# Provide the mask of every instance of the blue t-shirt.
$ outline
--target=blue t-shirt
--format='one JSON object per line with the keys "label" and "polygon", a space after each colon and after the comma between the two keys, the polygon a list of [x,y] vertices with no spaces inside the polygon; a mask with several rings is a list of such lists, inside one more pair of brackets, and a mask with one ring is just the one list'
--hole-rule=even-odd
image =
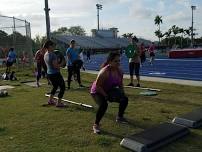
{"label": "blue t-shirt", "polygon": [[59,73],[59,69],[55,68],[54,69],[53,62],[53,61],[57,60],[57,57],[55,53],[51,52],[49,52],[47,51],[44,56],[44,60],[46,64],[47,68],[47,74],[54,74]]}
{"label": "blue t-shirt", "polygon": [[66,52],[66,57],[68,55],[71,57],[67,58],[67,66],[72,66],[72,64],[74,61],[79,59],[79,57],[78,53],[75,49],[71,48],[68,48]]}
{"label": "blue t-shirt", "polygon": [[14,62],[14,61],[16,58],[16,53],[13,51],[9,51],[9,52],[7,60],[9,62]]}

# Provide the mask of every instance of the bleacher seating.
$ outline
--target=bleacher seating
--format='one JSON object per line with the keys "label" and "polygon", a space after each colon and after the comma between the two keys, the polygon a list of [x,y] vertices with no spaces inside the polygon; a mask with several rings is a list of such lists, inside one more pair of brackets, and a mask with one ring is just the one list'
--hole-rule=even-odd
{"label": "bleacher seating", "polygon": [[81,36],[77,36],[61,35],[58,35],[53,37],[56,40],[66,44],[69,44],[70,40],[73,39],[74,39],[79,46],[83,48],[100,49],[113,49],[126,48],[129,43],[127,39],[125,38],[109,38],[99,37]]}

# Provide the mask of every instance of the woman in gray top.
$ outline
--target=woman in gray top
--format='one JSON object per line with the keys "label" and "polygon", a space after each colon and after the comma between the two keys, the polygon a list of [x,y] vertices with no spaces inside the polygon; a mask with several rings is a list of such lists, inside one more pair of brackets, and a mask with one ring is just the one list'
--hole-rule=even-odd
{"label": "woman in gray top", "polygon": [[[61,101],[62,98],[64,94],[65,88],[65,83],[63,78],[60,72],[60,67],[65,63],[61,62],[59,65],[58,60],[56,54],[53,52],[55,47],[55,43],[51,42],[53,41],[48,40],[46,43],[45,41],[44,48],[47,50],[44,56],[44,60],[46,64],[47,68],[47,75],[52,84],[53,88],[52,88],[50,96],[48,102],[49,105],[56,105],[56,107],[65,107],[65,106]],[[60,91],[58,95],[58,99],[56,103],[54,100],[55,99],[53,99],[57,89],[58,89],[59,86],[60,90]]]}

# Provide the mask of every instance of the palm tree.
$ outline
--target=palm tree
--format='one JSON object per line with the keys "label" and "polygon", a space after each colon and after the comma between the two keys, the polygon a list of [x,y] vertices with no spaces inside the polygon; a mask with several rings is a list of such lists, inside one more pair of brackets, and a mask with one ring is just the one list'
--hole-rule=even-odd
{"label": "palm tree", "polygon": [[187,39],[187,45],[189,45],[189,41],[188,43],[189,39],[190,35],[191,36],[192,27],[188,27],[190,28],[184,30],[184,36],[188,35],[187,36],[189,37],[185,39]]}
{"label": "palm tree", "polygon": [[[160,31],[160,25],[162,22],[162,16],[157,15],[154,20],[156,26],[157,24],[158,28],[159,26],[158,31]],[[157,36],[157,35],[155,35],[159,38],[159,45],[160,43],[160,38],[162,38]],[[156,34],[156,32],[154,33]],[[158,33],[158,32],[157,31],[157,33]],[[159,36],[160,36],[160,35],[159,34]]]}
{"label": "palm tree", "polygon": [[160,38],[164,37],[163,36],[162,32],[160,30],[156,30],[158,31],[155,31],[155,35]]}
{"label": "palm tree", "polygon": [[179,27],[178,27],[175,25],[173,25],[172,28],[171,28],[174,35],[175,43],[174,43],[176,46],[176,36],[179,32]]}
{"label": "palm tree", "polygon": [[170,47],[170,38],[172,31],[170,28],[168,31],[163,34],[163,36],[165,36],[168,41],[167,42],[167,46]]}
{"label": "palm tree", "polygon": [[184,30],[183,28],[179,28],[179,33],[181,33],[181,49],[182,47],[182,42],[183,38]]}
{"label": "palm tree", "polygon": [[122,36],[126,38],[128,38],[132,37],[134,33],[124,33]]}

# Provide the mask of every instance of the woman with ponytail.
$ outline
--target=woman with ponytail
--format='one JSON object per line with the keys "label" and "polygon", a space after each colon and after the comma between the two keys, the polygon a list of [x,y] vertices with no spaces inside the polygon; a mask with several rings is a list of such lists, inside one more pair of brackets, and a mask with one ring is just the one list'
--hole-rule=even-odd
{"label": "woman with ponytail", "polygon": [[93,128],[94,133],[100,133],[100,124],[99,124],[107,109],[108,105],[108,101],[111,102],[118,102],[119,104],[119,110],[118,114],[116,118],[116,122],[125,123],[127,123],[127,120],[123,117],[124,113],[125,110],[128,104],[128,99],[125,95],[123,88],[123,74],[120,68],[120,54],[115,52],[111,52],[108,57],[106,61],[101,65],[101,69],[96,79],[93,83],[90,91],[91,95],[95,101],[98,105],[98,110],[96,114],[96,118],[94,123]]}

